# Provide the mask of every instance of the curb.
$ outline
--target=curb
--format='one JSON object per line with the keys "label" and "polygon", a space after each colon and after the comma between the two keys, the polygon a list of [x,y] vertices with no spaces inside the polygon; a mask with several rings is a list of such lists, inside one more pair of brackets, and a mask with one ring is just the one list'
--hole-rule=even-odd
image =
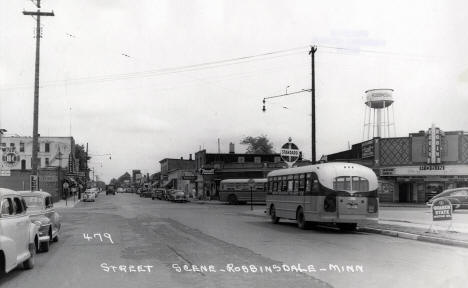
{"label": "curb", "polygon": [[218,202],[202,201],[189,201],[190,203],[202,205],[202,204],[215,205],[223,205],[226,204],[222,202]]}
{"label": "curb", "polygon": [[[360,232],[364,232],[383,235],[386,236],[401,238],[411,240],[426,242],[439,244],[459,247],[468,248],[468,242],[466,241],[445,238],[416,234],[412,233],[393,230],[375,228],[367,227],[359,227],[358,230]],[[237,215],[265,218],[265,215],[251,214],[245,212],[241,213]]]}
{"label": "curb", "polygon": [[371,233],[400,238],[425,242],[435,243],[438,244],[454,246],[468,248],[468,242],[466,241],[457,240],[437,237],[417,234],[392,230],[381,229],[368,227],[359,227],[357,231]]}

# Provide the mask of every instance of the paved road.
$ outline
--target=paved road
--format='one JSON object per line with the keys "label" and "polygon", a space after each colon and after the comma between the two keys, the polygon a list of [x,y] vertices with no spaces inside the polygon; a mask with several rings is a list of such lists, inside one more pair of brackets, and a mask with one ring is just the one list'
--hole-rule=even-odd
{"label": "paved road", "polygon": [[[451,247],[363,233],[343,233],[330,229],[302,231],[296,228],[293,223],[271,224],[265,219],[238,215],[250,207],[244,206],[181,204],[141,198],[134,194],[101,195],[95,203],[80,203],[74,208],[61,210],[64,228],[59,242],[52,245],[50,252],[37,255],[35,268],[29,271],[15,270],[0,281],[1,287],[235,287],[462,287],[468,282],[468,249]],[[95,233],[109,233],[113,243],[107,238],[93,237]],[[185,265],[200,271],[178,272]],[[86,240],[82,234],[88,235],[94,239]],[[303,272],[285,271],[298,269]]]}

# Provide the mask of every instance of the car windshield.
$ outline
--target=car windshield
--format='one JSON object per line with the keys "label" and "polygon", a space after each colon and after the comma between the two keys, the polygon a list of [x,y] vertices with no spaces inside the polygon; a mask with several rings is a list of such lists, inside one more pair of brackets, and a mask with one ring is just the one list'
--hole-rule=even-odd
{"label": "car windshield", "polygon": [[41,197],[33,196],[23,196],[24,199],[28,208],[28,209],[35,210],[39,210],[43,208],[43,200]]}

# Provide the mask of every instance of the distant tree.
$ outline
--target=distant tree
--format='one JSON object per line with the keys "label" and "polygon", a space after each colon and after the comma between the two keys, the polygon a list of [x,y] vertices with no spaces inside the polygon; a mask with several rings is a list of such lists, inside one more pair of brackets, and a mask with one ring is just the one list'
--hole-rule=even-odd
{"label": "distant tree", "polygon": [[252,154],[269,154],[274,153],[273,146],[273,145],[267,137],[267,135],[261,135],[256,137],[248,136],[246,137],[239,143],[243,145],[248,145],[247,148],[247,153]]}
{"label": "distant tree", "polygon": [[117,179],[113,178],[110,180],[110,184],[114,185],[117,184],[118,180],[117,182]]}
{"label": "distant tree", "polygon": [[79,170],[81,171],[85,171],[86,169],[86,161],[91,159],[91,157],[86,158],[86,153],[85,146],[81,144],[75,144],[75,158],[78,159],[79,163]]}

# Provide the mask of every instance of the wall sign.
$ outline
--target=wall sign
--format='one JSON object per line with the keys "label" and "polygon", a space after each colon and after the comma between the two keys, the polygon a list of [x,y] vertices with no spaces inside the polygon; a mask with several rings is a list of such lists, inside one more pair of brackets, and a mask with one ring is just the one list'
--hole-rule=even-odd
{"label": "wall sign", "polygon": [[363,142],[361,145],[362,154],[362,158],[369,158],[374,157],[374,145],[373,140],[371,140],[369,141]]}

